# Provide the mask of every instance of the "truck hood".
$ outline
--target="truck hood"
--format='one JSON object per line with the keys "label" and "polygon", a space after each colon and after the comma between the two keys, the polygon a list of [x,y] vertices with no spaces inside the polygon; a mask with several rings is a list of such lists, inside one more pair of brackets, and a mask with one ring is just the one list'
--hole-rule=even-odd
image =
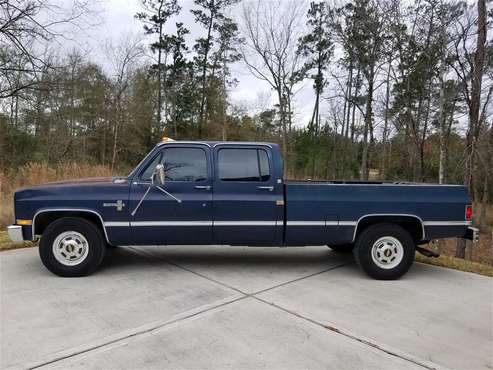
{"label": "truck hood", "polygon": [[17,190],[14,194],[14,201],[15,215],[17,219],[33,219],[35,214],[41,209],[88,209],[96,211],[100,213],[109,212],[105,207],[103,210],[103,204],[107,202],[112,203],[119,200],[126,203],[129,195],[129,184],[130,182],[128,178],[117,178],[105,177],[103,178],[93,178],[79,179],[72,181],[63,181],[53,182],[36,186]]}

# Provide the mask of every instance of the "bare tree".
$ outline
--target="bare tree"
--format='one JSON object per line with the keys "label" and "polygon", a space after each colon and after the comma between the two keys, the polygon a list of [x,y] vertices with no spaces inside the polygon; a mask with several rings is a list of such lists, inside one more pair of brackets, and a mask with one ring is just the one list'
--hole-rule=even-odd
{"label": "bare tree", "polygon": [[[71,7],[66,9],[51,1],[37,0],[26,1],[12,0],[0,0],[0,98],[4,98],[14,96],[24,89],[33,88],[37,85],[36,75],[43,72],[49,66],[45,51],[36,44],[40,42],[53,42],[58,39],[67,39],[68,37],[62,26],[69,24],[81,30],[91,24],[87,17],[93,14],[89,1],[83,0],[74,0]],[[23,78],[19,78],[21,74]]]}
{"label": "bare tree", "polygon": [[[462,17],[458,17],[455,23],[454,54],[451,65],[456,73],[461,85],[461,91],[468,108],[468,128],[466,142],[466,162],[464,178],[465,184],[472,188],[473,184],[473,177],[475,162],[476,146],[481,129],[481,123],[486,121],[481,115],[486,113],[486,106],[489,102],[483,102],[484,108],[481,110],[481,92],[485,59],[485,54],[487,39],[486,0],[478,0],[477,5],[477,15],[472,13],[469,8],[465,5],[464,13]],[[477,34],[476,41],[475,50],[469,50],[471,46],[470,40]],[[475,26],[477,23],[477,30]]]}
{"label": "bare tree", "polygon": [[[487,36],[487,19],[486,0],[477,0],[477,13],[471,10],[473,8],[464,3],[463,15],[455,21],[454,50],[454,57],[450,65],[455,71],[459,81],[462,94],[467,106],[468,114],[468,127],[466,139],[466,152],[464,178],[464,183],[469,186],[474,196],[476,196],[475,170],[477,165],[477,149],[479,138],[486,121],[487,108],[493,90],[491,86],[482,102],[482,85],[486,58]],[[464,259],[466,245],[462,242],[457,242],[456,256]],[[470,50],[472,45],[471,40],[476,39],[474,50]]]}
{"label": "bare tree", "polygon": [[113,99],[114,103],[112,108],[114,112],[112,119],[113,143],[112,150],[111,170],[115,167],[118,150],[119,130],[120,125],[125,121],[124,96],[128,90],[133,72],[138,65],[137,61],[143,54],[143,49],[140,38],[130,35],[123,35],[116,45],[109,41],[106,46],[106,53],[114,68],[113,87]]}
{"label": "bare tree", "polygon": [[354,15],[359,21],[355,23],[354,34],[355,56],[367,84],[367,91],[365,111],[364,115],[363,146],[361,163],[360,178],[363,180],[368,180],[369,174],[369,156],[370,146],[373,136],[373,103],[379,64],[384,54],[384,46],[386,27],[386,3],[383,4],[376,1],[356,0],[354,8]]}
{"label": "bare tree", "polygon": [[283,1],[278,0],[272,1],[257,0],[253,2],[244,3],[243,10],[243,31],[246,41],[242,49],[242,53],[244,61],[254,76],[259,79],[267,82],[276,93],[278,104],[280,126],[282,134],[282,149],[285,160],[284,165],[287,171],[288,147],[288,130],[291,125],[291,103],[294,85],[298,82],[299,77],[300,59],[296,49],[296,44],[299,37],[300,25],[304,9],[303,4],[295,0]]}

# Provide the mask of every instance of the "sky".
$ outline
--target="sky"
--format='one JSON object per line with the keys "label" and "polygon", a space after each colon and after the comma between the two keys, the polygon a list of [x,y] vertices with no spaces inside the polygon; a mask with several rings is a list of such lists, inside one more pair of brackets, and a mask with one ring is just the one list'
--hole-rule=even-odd
{"label": "sky", "polygon": [[[143,10],[139,0],[103,0],[93,7],[97,14],[91,21],[93,25],[82,30],[76,34],[73,41],[78,47],[82,47],[89,59],[103,66],[108,73],[112,73],[112,69],[105,52],[105,45],[109,42],[118,43],[122,38],[135,37],[143,37],[143,44],[147,44],[141,22],[133,16],[138,12]],[[262,109],[269,109],[277,102],[274,93],[267,83],[254,77],[241,60],[231,66],[232,76],[239,80],[238,84],[230,89],[229,96],[231,103],[252,113]],[[306,125],[311,115],[314,95],[311,82],[307,81],[297,89],[293,104],[295,113],[294,120],[296,125]],[[189,10],[194,7],[193,0],[179,0],[182,10],[177,18],[169,21],[166,27],[168,32],[174,32],[174,22],[180,21],[190,30],[189,45],[193,44],[194,39],[203,35],[205,31],[195,22],[194,17]],[[241,3],[230,11],[230,16],[238,22],[241,22]],[[66,7],[73,3],[73,0],[61,0]],[[73,47],[69,41],[63,47],[69,49]],[[151,55],[149,49],[147,53]]]}

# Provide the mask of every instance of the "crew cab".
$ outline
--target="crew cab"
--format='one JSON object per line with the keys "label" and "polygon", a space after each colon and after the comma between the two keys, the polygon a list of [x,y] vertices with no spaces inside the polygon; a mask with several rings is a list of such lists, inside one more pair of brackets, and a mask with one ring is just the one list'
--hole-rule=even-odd
{"label": "crew cab", "polygon": [[40,239],[39,250],[41,260],[50,271],[60,276],[84,276],[95,271],[103,259],[107,247],[114,246],[143,245],[200,245],[293,246],[326,245],[339,252],[353,252],[356,262],[370,276],[379,279],[396,279],[408,271],[414,259],[415,249],[433,239],[455,237],[474,239],[478,237],[477,229],[471,227],[472,206],[466,186],[383,182],[332,181],[288,181],[283,178],[283,163],[278,145],[270,143],[238,142],[201,142],[167,141],[157,145],[127,177],[97,178],[58,182],[17,190],[14,195],[15,224],[8,227],[9,236],[15,241]]}

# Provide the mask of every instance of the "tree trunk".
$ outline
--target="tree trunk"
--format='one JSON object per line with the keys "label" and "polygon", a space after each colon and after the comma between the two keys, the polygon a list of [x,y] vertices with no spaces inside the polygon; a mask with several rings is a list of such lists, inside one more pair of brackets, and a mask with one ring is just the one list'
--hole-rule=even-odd
{"label": "tree trunk", "polygon": [[456,250],[455,257],[464,259],[465,258],[466,244],[466,239],[461,238],[457,238],[456,241]]}
{"label": "tree trunk", "polygon": [[115,166],[117,150],[118,132],[118,120],[115,121],[114,130],[114,138],[112,155],[111,168],[111,170],[113,170]]}
{"label": "tree trunk", "polygon": [[[487,31],[486,26],[486,5],[485,0],[478,0],[477,4],[478,10],[478,33],[476,46],[476,50],[474,54],[474,67],[472,72],[471,96],[469,106],[469,125],[466,142],[466,155],[465,178],[465,183],[473,194],[473,172],[475,161],[475,156],[476,144],[479,133],[479,116],[481,92],[481,87],[485,55],[485,51],[486,35]],[[465,256],[465,240],[462,244],[457,244],[456,256],[462,258]]]}
{"label": "tree trunk", "polygon": [[[350,136],[351,138],[351,142],[354,143],[355,125],[355,117],[356,105],[357,104],[353,103],[352,115],[351,122],[351,132]],[[359,66],[358,68],[356,80],[356,85],[355,95],[354,97],[356,101],[359,95],[360,74],[361,72]]]}
{"label": "tree trunk", "polygon": [[372,130],[372,119],[373,111],[372,113],[373,93],[373,83],[374,85],[373,77],[373,73],[370,73],[368,80],[368,94],[366,106],[365,117],[365,122],[363,138],[363,149],[361,162],[360,179],[366,181],[368,181],[369,176],[368,165],[369,140],[368,139],[369,134]]}
{"label": "tree trunk", "polygon": [[386,87],[385,106],[384,121],[384,125],[382,141],[382,150],[380,168],[380,178],[385,180],[386,162],[387,150],[386,145],[387,147],[388,123],[388,118],[390,95],[390,79],[391,63],[390,59],[387,72]]}
{"label": "tree trunk", "polygon": [[[316,99],[313,113],[312,117],[311,138],[312,143],[311,154],[312,159],[311,168],[311,179],[315,178],[316,158],[316,140],[318,133],[317,134],[319,124],[318,120],[319,114],[319,106],[320,92],[317,88],[316,95]],[[314,122],[315,119],[315,124]]]}
{"label": "tree trunk", "polygon": [[445,137],[446,133],[445,122],[445,101],[444,70],[443,66],[442,66],[439,78],[440,83],[439,102],[439,112],[438,116],[439,132],[439,143],[440,147],[439,162],[439,184],[443,184],[445,179],[445,163],[446,161],[445,156],[446,152],[445,147]]}
{"label": "tree trunk", "polygon": [[423,129],[419,144],[420,165],[419,166],[420,169],[419,174],[419,179],[421,182],[424,181],[424,170],[425,165],[424,150],[427,132],[428,130],[429,116],[431,101],[431,96],[429,96],[427,103]]}
{"label": "tree trunk", "polygon": [[202,138],[202,132],[204,124],[205,124],[204,119],[204,115],[206,96],[207,69],[208,57],[209,52],[210,48],[212,28],[214,19],[214,15],[212,10],[210,16],[210,21],[208,26],[208,30],[205,49],[204,53],[204,57],[202,69],[202,75],[201,79],[202,83],[201,92],[201,101],[199,113],[198,139]]}
{"label": "tree trunk", "polygon": [[480,210],[479,215],[480,227],[483,231],[488,229],[487,221],[487,217],[486,217],[489,198],[488,191],[489,193],[488,182],[488,177],[489,175],[487,171],[485,174],[483,188],[483,192]]}
{"label": "tree trunk", "polygon": [[[162,98],[162,74],[161,70],[162,58],[162,50],[160,46],[158,49],[158,93],[157,122],[157,126],[160,133],[162,132],[161,120]],[[160,24],[159,27],[159,43],[161,47],[162,39],[162,24]]]}
{"label": "tree trunk", "polygon": [[280,127],[282,139],[282,145],[283,165],[284,175],[286,176],[288,175],[287,170],[288,155],[287,140],[287,127],[285,113],[285,103],[283,95],[282,86],[277,86],[277,92],[279,104],[279,109]]}
{"label": "tree trunk", "polygon": [[119,91],[117,94],[116,105],[115,103],[116,108],[114,125],[113,130],[114,137],[113,144],[112,156],[111,165],[111,170],[113,170],[115,166],[117,153],[118,133],[118,125],[119,121],[123,122],[122,115],[122,105],[121,101],[123,92]]}
{"label": "tree trunk", "polygon": [[350,115],[351,109],[351,100],[352,88],[353,70],[352,59],[350,62],[349,69],[349,73],[347,85],[346,98],[347,105],[346,116],[347,114],[346,121],[346,127],[344,135],[345,138],[348,138],[349,130]]}
{"label": "tree trunk", "polygon": [[479,114],[481,101],[481,89],[483,72],[485,57],[485,46],[487,38],[486,17],[486,0],[478,0],[477,4],[478,10],[478,33],[476,46],[476,50],[474,54],[474,67],[472,72],[471,95],[469,106],[469,126],[467,136],[466,158],[465,175],[465,183],[471,190],[473,186],[473,179],[475,160],[476,143],[477,143],[480,130]]}

